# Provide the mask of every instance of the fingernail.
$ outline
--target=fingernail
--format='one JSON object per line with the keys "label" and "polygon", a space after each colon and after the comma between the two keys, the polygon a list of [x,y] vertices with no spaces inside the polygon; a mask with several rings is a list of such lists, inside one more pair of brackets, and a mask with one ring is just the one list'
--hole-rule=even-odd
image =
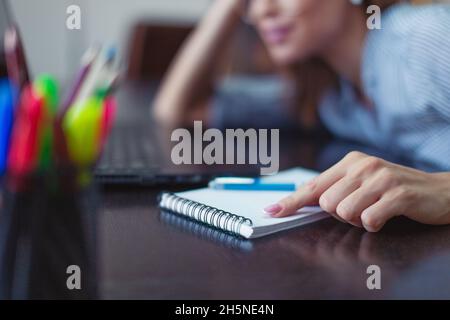
{"label": "fingernail", "polygon": [[272,216],[274,216],[281,212],[283,209],[283,207],[279,204],[274,204],[264,209],[265,212]]}

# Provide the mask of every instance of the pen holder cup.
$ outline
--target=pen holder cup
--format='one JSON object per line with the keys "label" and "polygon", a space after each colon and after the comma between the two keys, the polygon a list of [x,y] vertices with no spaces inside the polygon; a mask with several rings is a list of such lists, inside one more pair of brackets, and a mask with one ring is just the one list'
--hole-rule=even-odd
{"label": "pen holder cup", "polygon": [[99,200],[99,191],[93,183],[80,188],[73,185],[55,183],[55,181],[70,181],[71,174],[58,173],[57,177],[29,177],[25,184],[21,183],[19,189],[9,187],[9,183],[3,185],[0,214],[0,299],[95,299],[97,295],[97,269],[96,265],[97,229],[97,215]]}

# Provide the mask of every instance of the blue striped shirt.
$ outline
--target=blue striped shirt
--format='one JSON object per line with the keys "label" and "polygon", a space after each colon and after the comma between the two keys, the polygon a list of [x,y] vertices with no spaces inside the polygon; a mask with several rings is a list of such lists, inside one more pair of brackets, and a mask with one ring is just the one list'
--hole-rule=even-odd
{"label": "blue striped shirt", "polygon": [[450,5],[430,5],[424,6],[396,5],[382,14],[382,29],[369,32],[365,46],[362,67],[362,75],[364,90],[369,99],[374,103],[374,110],[370,110],[359,103],[351,85],[342,79],[339,90],[330,93],[325,97],[320,109],[321,118],[328,128],[336,135],[361,142],[370,144],[420,163],[429,163],[445,170],[450,170]]}

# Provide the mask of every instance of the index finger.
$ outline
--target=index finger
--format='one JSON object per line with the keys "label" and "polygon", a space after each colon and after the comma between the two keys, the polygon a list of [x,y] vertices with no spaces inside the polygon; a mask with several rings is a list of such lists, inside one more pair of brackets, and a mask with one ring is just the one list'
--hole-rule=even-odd
{"label": "index finger", "polygon": [[306,206],[318,204],[320,198],[323,193],[345,176],[348,166],[355,161],[355,158],[361,155],[356,153],[351,153],[337,164],[320,175],[288,197],[282,200],[276,205],[269,207],[271,209],[279,209],[268,213],[277,218],[281,218],[293,215],[300,209]]}

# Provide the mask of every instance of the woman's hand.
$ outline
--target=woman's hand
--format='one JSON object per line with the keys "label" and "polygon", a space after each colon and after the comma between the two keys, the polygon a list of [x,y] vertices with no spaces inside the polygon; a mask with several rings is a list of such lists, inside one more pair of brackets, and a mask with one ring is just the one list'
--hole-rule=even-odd
{"label": "woman's hand", "polygon": [[371,232],[378,232],[391,218],[402,215],[419,222],[434,225],[450,224],[450,173],[431,174],[393,164],[386,161],[357,152],[353,152],[348,155],[339,163],[281,202],[266,209],[267,213],[278,218],[285,217],[296,213],[298,209],[306,206],[319,204],[324,210],[340,220],[365,229]]}

